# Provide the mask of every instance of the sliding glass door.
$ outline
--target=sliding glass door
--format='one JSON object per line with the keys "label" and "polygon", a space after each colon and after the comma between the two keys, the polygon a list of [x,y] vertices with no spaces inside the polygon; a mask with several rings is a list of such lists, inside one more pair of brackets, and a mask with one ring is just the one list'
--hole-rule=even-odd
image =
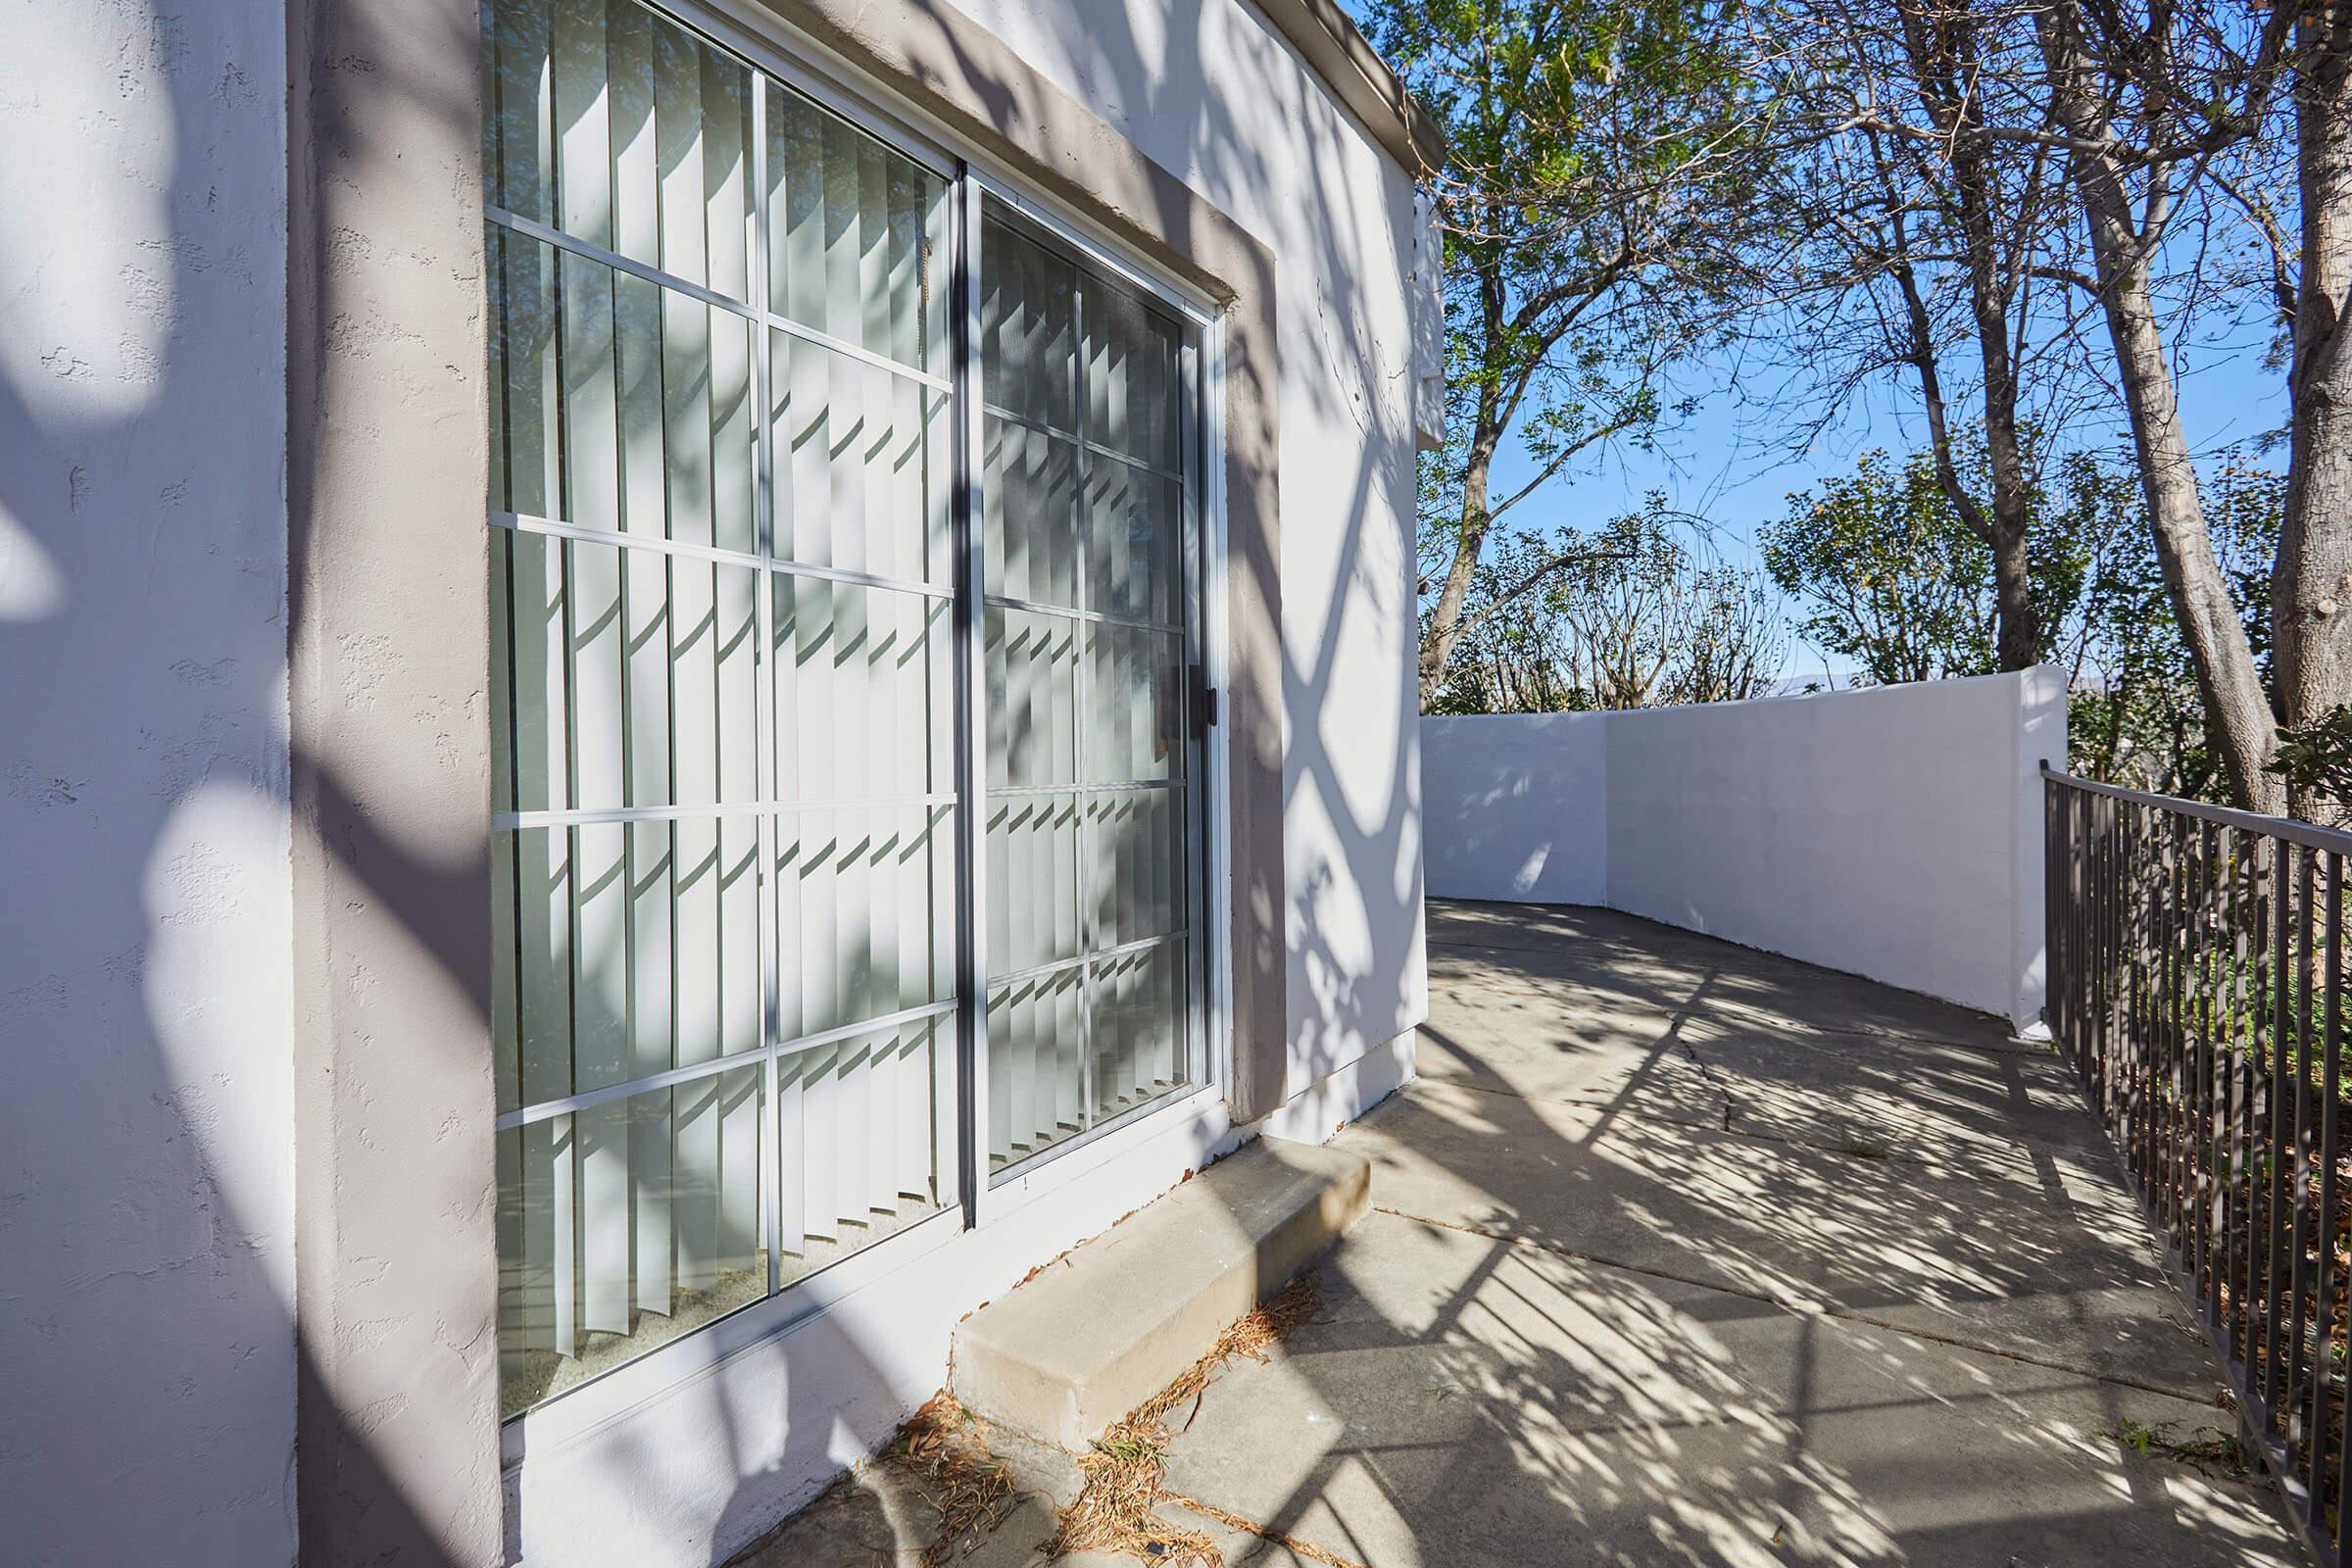
{"label": "sliding glass door", "polygon": [[991,199],[982,227],[978,331],[987,681],[988,1161],[993,1171],[1016,1165],[1199,1080],[1197,939],[1198,833],[1190,673],[1195,666],[1195,432],[1188,421],[1198,356],[1183,319]]}
{"label": "sliding glass door", "polygon": [[485,30],[490,382],[497,1080],[503,1403],[511,1414],[962,1202],[960,1169],[1006,1170],[1203,1080],[1197,717],[1199,326],[1008,209],[974,223],[972,186],[888,143],[639,0],[495,0]]}

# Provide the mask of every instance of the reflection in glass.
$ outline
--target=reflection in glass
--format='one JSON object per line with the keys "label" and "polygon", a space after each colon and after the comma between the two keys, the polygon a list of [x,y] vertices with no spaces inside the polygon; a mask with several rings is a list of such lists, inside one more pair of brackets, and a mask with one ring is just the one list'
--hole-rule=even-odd
{"label": "reflection in glass", "polygon": [[1094,974],[1095,1052],[1094,1096],[1098,1117],[1109,1118],[1158,1097],[1188,1080],[1184,1049],[1186,981],[1185,940],[1177,939],[1110,956],[1097,963]]}
{"label": "reflection in glass", "polygon": [[983,276],[981,280],[981,381],[985,402],[1013,416],[1068,432],[1076,430],[1076,316],[1079,278],[1074,265],[1007,221],[994,219],[983,223]]}
{"label": "reflection in glass", "polygon": [[1063,608],[1078,607],[1079,532],[1074,525],[1080,450],[1077,441],[991,415],[984,417],[984,569],[991,594],[1009,599]]}
{"label": "reflection in glass", "polygon": [[483,117],[486,199],[489,204],[737,300],[748,299],[753,86],[750,69],[636,0],[501,0],[488,8],[483,34],[487,114]]}

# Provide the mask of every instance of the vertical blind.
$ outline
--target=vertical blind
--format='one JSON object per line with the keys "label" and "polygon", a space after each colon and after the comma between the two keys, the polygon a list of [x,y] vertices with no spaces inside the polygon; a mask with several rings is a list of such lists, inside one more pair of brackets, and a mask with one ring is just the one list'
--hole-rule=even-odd
{"label": "vertical blind", "polygon": [[1186,707],[1188,579],[1182,327],[1129,287],[1074,260],[1009,213],[992,208],[983,231],[980,326],[988,735],[989,1159],[993,1168],[1019,1162],[1192,1081],[1189,854],[1192,833]]}
{"label": "vertical blind", "polygon": [[[788,1285],[959,1200],[960,893],[988,923],[989,1161],[1000,1168],[1198,1080],[1186,717],[1189,353],[1181,323],[1008,220],[991,220],[983,246],[981,612],[958,617],[971,575],[957,541],[951,455],[959,376],[951,329],[954,187],[937,173],[637,0],[495,0],[485,31],[490,373],[497,1082],[502,1386],[509,1414]],[[958,889],[958,639],[978,635],[987,671],[986,886]]]}

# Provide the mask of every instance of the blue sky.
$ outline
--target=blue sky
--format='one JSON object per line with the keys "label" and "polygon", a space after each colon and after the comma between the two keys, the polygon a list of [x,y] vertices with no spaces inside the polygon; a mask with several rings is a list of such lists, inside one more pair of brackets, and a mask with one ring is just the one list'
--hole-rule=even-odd
{"label": "blue sky", "polygon": [[[1857,403],[1808,450],[1791,450],[1788,438],[1809,411],[1776,405],[1769,383],[1735,386],[1736,367],[1726,355],[1682,368],[1676,377],[1686,392],[1700,396],[1696,413],[1671,429],[1655,453],[1619,450],[1529,498],[1511,516],[1522,525],[1592,524],[1638,507],[1650,490],[1664,490],[1672,507],[1705,515],[1718,525],[1726,545],[1751,543],[1755,527],[1782,514],[1788,494],[1851,469],[1860,452],[1881,445],[1899,455],[1925,443],[1909,387],[1890,382]],[[2284,423],[2286,405],[2282,371],[2265,367],[2258,333],[2185,352],[2180,390],[2192,443],[2201,454],[2255,440]],[[2119,402],[2110,417],[2085,417],[2074,438],[2078,444],[2125,444],[2130,436]],[[1498,490],[1522,481],[1532,466],[1515,451],[1498,472]]]}
{"label": "blue sky", "polygon": [[[1851,469],[1860,452],[1882,446],[1900,456],[1925,443],[1910,383],[1890,379],[1849,408],[1844,416],[1807,450],[1791,450],[1788,438],[1812,411],[1775,401],[1771,376],[1749,372],[1748,385],[1739,385],[1739,367],[1729,354],[1683,367],[1676,373],[1679,392],[1698,399],[1696,413],[1668,430],[1654,453],[1618,448],[1561,475],[1509,514],[1510,526],[1547,530],[1565,525],[1588,528],[1640,507],[1651,490],[1664,491],[1670,507],[1709,518],[1719,549],[1752,560],[1755,529],[1785,513],[1788,495]],[[2287,418],[2283,371],[2264,365],[2268,328],[2258,322],[2175,348],[2180,394],[2192,445],[2201,455],[2256,441]],[[2071,433],[2072,445],[2128,446],[2129,432],[2120,399],[2110,411],[2093,411]],[[1523,482],[1534,466],[1514,448],[1497,459],[1495,490],[1506,494]],[[1793,678],[1821,672],[1822,655],[1801,645],[1792,650],[1788,673]],[[2089,323],[2094,351],[2105,359],[2103,334],[2095,318]],[[1363,0],[1341,0],[1360,20]],[[2266,461],[2283,467],[2283,451]]]}
{"label": "blue sky", "polygon": [[[1734,388],[1736,367],[1726,359],[1690,367],[1678,375],[1687,393],[1703,394],[1694,415],[1672,429],[1654,453],[1630,450],[1612,453],[1578,472],[1562,476],[1516,508],[1509,519],[1520,527],[1590,526],[1640,507],[1652,489],[1665,492],[1670,507],[1708,517],[1719,549],[1729,558],[1754,560],[1755,528],[1784,514],[1788,495],[1851,470],[1860,452],[1881,445],[1899,455],[1926,444],[1914,400],[1892,384],[1860,401],[1808,450],[1790,450],[1787,440],[1799,417],[1775,407],[1766,387]],[[2180,395],[2192,445],[2201,455],[2241,443],[2250,446],[2287,417],[2283,373],[2264,366],[2259,332],[2236,344],[2205,346],[2180,356]],[[1789,680],[1843,675],[1847,664],[1793,637],[1783,674]],[[2082,445],[2129,445],[2129,431],[2120,402],[2110,417],[2085,417],[2074,440]],[[1520,483],[1533,466],[1517,452],[1497,466],[1497,490]],[[2282,450],[2266,461],[2283,467]]]}

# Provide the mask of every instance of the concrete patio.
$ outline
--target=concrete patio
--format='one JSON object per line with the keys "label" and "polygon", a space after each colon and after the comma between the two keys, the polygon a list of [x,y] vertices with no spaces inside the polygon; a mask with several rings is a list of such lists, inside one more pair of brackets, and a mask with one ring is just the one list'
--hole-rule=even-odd
{"label": "concrete patio", "polygon": [[[1320,1307],[1267,1362],[1232,1361],[1172,1426],[1165,1479],[1170,1518],[1212,1535],[1233,1564],[1905,1564],[2030,1568],[2117,1563],[2288,1565],[2304,1560],[2263,1482],[2165,1450],[2235,1427],[2216,1398],[2220,1379],[2056,1054],[1962,1009],[1606,910],[1431,902],[1431,1010],[1416,1083],[1337,1141],[1372,1161],[1372,1214],[1319,1264]],[[934,1520],[906,1479],[876,1463],[742,1560],[764,1567],[921,1560]],[[994,1433],[1025,1489],[960,1561],[1030,1564],[1078,1480],[1067,1456]]]}

